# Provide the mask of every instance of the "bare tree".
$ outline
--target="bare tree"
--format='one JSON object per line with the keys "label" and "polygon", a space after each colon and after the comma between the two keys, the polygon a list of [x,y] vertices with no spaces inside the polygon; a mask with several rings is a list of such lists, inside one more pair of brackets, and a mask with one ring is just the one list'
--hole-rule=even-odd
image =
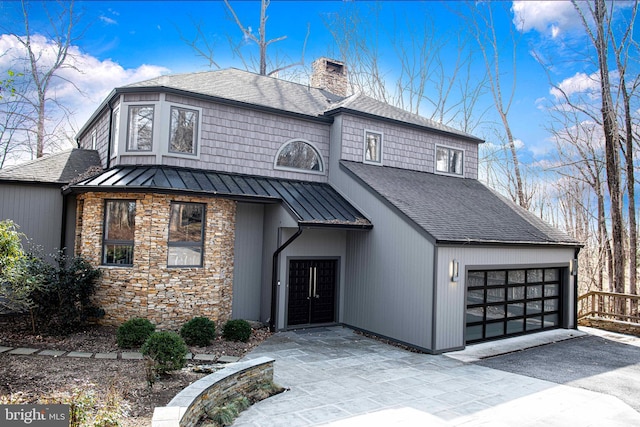
{"label": "bare tree", "polygon": [[21,10],[23,17],[24,33],[19,34],[15,32],[10,33],[24,49],[26,55],[24,69],[24,77],[29,81],[31,90],[20,94],[23,102],[31,107],[34,112],[28,116],[34,121],[33,128],[29,130],[34,133],[36,157],[42,157],[45,149],[47,134],[46,124],[48,117],[49,105],[54,101],[51,96],[50,91],[53,82],[56,78],[60,78],[59,71],[66,67],[71,67],[68,61],[69,49],[77,39],[74,31],[79,16],[74,12],[74,2],[57,2],[57,7],[44,6],[50,24],[48,37],[54,46],[52,58],[33,41],[35,32],[31,27],[29,12],[30,3],[25,0],[21,0]]}

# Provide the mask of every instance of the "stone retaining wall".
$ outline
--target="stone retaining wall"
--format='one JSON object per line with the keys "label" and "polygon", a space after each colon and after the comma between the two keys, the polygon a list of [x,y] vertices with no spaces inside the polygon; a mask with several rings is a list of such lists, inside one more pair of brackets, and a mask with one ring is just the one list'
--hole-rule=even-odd
{"label": "stone retaining wall", "polygon": [[[93,301],[106,311],[101,323],[117,326],[134,317],[147,318],[160,328],[177,330],[187,321],[197,316],[205,316],[221,324],[231,318],[234,257],[235,219],[236,205],[234,201],[224,199],[148,193],[89,193],[79,194],[76,235],[76,252],[101,270],[102,276]],[[206,223],[203,262],[203,267],[168,267],[168,236],[171,201],[201,203],[206,205],[205,219]],[[136,206],[133,266],[101,266],[105,201],[116,199],[135,200]]]}
{"label": "stone retaining wall", "polygon": [[640,337],[640,324],[636,323],[618,321],[594,317],[588,317],[579,320],[579,325],[620,333],[632,335]]}
{"label": "stone retaining wall", "polygon": [[249,361],[235,363],[203,378],[195,382],[183,390],[172,399],[166,407],[159,407],[155,408],[152,420],[152,427],[194,427],[205,415],[206,411],[214,407],[223,405],[227,401],[247,394],[259,384],[273,381],[273,367],[274,359],[266,357],[260,357]]}

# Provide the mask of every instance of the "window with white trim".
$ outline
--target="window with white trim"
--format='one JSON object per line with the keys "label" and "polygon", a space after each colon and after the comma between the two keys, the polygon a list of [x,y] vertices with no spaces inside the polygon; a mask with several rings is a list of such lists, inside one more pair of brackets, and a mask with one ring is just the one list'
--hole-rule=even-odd
{"label": "window with white trim", "polygon": [[436,146],[436,172],[458,175],[463,175],[464,154],[463,150],[446,147]]}
{"label": "window with white trim", "polygon": [[143,106],[129,106],[128,113],[127,146],[127,151],[152,151],[153,141],[154,105],[145,105]]}
{"label": "window with white trim", "polygon": [[370,131],[365,131],[364,144],[364,162],[367,163],[382,164],[382,149],[383,137],[382,133]]}
{"label": "window with white trim", "polygon": [[106,265],[133,266],[135,219],[136,202],[133,200],[106,200],[105,205],[103,243],[103,251],[102,264]]}
{"label": "window with white trim", "polygon": [[111,137],[112,151],[111,156],[114,157],[117,155],[118,151],[119,140],[120,124],[120,107],[116,107],[112,113],[112,133]]}
{"label": "window with white trim", "polygon": [[169,151],[173,153],[188,154],[197,155],[198,116],[200,111],[172,106],[170,112],[170,120]]}
{"label": "window with white trim", "polygon": [[169,267],[198,267],[202,266],[203,247],[204,241],[205,209],[205,204],[191,203],[172,202],[170,209],[170,216],[168,246],[168,259],[167,263]]}
{"label": "window with white trim", "polygon": [[284,169],[297,169],[311,171],[322,172],[323,170],[322,158],[316,149],[310,144],[301,140],[294,140],[283,145],[278,152],[276,156],[276,167]]}
{"label": "window with white trim", "polygon": [[94,150],[96,149],[97,145],[97,131],[98,130],[94,129],[91,134],[91,149]]}

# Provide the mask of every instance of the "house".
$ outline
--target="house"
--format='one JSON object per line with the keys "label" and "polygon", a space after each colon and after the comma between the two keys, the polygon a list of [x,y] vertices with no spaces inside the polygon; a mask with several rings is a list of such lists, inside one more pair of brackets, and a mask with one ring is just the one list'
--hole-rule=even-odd
{"label": "house", "polygon": [[193,316],[207,316],[221,323],[230,317],[267,321],[276,330],[340,323],[434,353],[460,349],[469,343],[556,328],[576,328],[576,267],[578,243],[478,182],[478,138],[359,94],[348,96],[345,64],[322,57],[314,63],[314,75],[307,86],[234,69],[165,76],[114,89],[77,135],[80,148],[98,151],[103,172],[68,186],[63,193],[76,201],[74,250],[101,268],[103,275],[96,300],[106,311],[105,323],[118,324],[132,317],[147,317],[163,328],[176,328]]}
{"label": "house", "polygon": [[[62,188],[89,171],[100,170],[100,159],[96,151],[79,149],[73,149],[6,168],[0,170],[0,220],[10,219],[20,226],[19,231],[30,239],[23,243],[27,250],[39,252],[44,255],[53,254],[59,249],[65,248],[65,242],[70,242],[72,250],[75,225],[75,195],[62,195]],[[72,255],[71,251],[67,251],[66,255]]]}

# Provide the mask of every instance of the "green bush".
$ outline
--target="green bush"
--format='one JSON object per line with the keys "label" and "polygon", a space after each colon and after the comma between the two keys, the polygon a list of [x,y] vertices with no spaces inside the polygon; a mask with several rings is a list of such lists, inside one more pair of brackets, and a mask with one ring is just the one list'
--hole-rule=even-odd
{"label": "green bush", "polygon": [[251,335],[252,330],[250,324],[246,320],[240,319],[236,319],[234,320],[230,320],[224,325],[223,330],[223,336],[226,340],[247,342]]}
{"label": "green bush", "polygon": [[35,307],[31,310],[33,317],[37,322],[39,327],[47,332],[55,334],[65,334],[80,329],[89,319],[104,315],[104,311],[92,304],[91,299],[96,289],[96,283],[102,272],[81,257],[68,258],[60,251],[54,258],[52,264],[46,262],[39,258],[33,257],[28,265],[28,274],[32,277],[43,277],[43,285],[32,292],[30,296]]}
{"label": "green bush", "polygon": [[183,325],[180,331],[180,334],[187,344],[203,347],[209,345],[216,335],[215,323],[211,320],[205,317],[195,317]]}
{"label": "green bush", "polygon": [[121,325],[117,331],[117,343],[120,348],[139,348],[149,337],[155,330],[155,325],[148,320],[143,318],[132,318]]}
{"label": "green bush", "polygon": [[155,363],[155,369],[158,374],[163,374],[171,371],[180,369],[184,366],[186,361],[185,357],[187,353],[187,348],[185,342],[177,333],[168,331],[153,332],[142,346],[141,351],[142,354],[151,358]]}

